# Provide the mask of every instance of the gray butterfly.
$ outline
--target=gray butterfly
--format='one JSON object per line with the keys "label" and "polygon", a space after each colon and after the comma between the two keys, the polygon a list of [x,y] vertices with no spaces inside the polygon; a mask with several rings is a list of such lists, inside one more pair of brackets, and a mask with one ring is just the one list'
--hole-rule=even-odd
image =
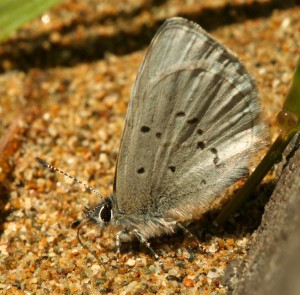
{"label": "gray butterfly", "polygon": [[162,25],[153,39],[141,66],[133,88],[120,148],[115,176],[113,193],[91,209],[85,209],[85,222],[95,222],[102,230],[108,225],[115,226],[119,231],[117,235],[117,247],[119,252],[120,240],[127,241],[135,237],[146,244],[153,253],[147,240],[152,237],[174,233],[178,227],[183,228],[182,223],[198,219],[208,210],[211,204],[226,188],[245,175],[246,168],[256,152],[264,145],[265,126],[259,120],[260,110],[257,91],[253,81],[236,55],[227,49],[211,37],[198,25],[182,18],[171,18]]}

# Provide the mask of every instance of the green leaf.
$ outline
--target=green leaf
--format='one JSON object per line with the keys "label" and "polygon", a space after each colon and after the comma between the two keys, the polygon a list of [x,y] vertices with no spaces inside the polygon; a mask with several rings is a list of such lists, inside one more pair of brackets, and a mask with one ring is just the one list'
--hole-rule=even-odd
{"label": "green leaf", "polygon": [[299,59],[294,75],[292,83],[285,101],[281,112],[278,114],[277,119],[280,128],[287,133],[296,131],[300,131],[300,59]]}
{"label": "green leaf", "polygon": [[0,41],[5,40],[9,35],[23,24],[33,19],[47,10],[54,5],[60,2],[60,0],[0,0]]}

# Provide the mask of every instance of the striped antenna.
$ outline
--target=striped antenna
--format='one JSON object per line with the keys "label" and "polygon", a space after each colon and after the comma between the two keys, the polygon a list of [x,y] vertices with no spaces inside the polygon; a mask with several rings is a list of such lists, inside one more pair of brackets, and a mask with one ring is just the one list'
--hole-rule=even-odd
{"label": "striped antenna", "polygon": [[75,182],[76,182],[82,185],[89,190],[94,193],[98,196],[102,198],[104,197],[97,191],[92,187],[91,187],[85,183],[72,176],[65,172],[49,164],[41,158],[35,157],[35,160],[43,166],[50,169],[56,172],[58,172],[71,179]]}

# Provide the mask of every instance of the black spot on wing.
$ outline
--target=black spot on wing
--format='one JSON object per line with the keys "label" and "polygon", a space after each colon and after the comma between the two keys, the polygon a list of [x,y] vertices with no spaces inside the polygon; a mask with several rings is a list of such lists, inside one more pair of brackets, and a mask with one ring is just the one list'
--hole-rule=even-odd
{"label": "black spot on wing", "polygon": [[220,159],[218,155],[218,152],[216,148],[211,148],[210,150],[214,156],[213,161],[213,162],[218,169],[221,165],[219,163]]}
{"label": "black spot on wing", "polygon": [[142,167],[138,169],[137,172],[139,174],[143,174],[145,171],[146,170]]}
{"label": "black spot on wing", "polygon": [[190,124],[194,124],[198,123],[198,119],[197,118],[194,118],[187,120],[187,123]]}
{"label": "black spot on wing", "polygon": [[174,173],[176,171],[176,167],[174,166],[169,166],[168,169],[169,167],[170,171]]}
{"label": "black spot on wing", "polygon": [[203,134],[203,130],[199,129],[198,128],[197,133],[198,135],[202,135]]}
{"label": "black spot on wing", "polygon": [[198,143],[197,141],[197,149],[199,149],[204,150],[205,146],[205,143],[203,141],[199,141]]}
{"label": "black spot on wing", "polygon": [[210,150],[213,154],[217,155],[217,149],[215,148],[211,148]]}
{"label": "black spot on wing", "polygon": [[141,128],[141,132],[144,133],[146,133],[150,131],[150,127],[146,126],[142,126]]}
{"label": "black spot on wing", "polygon": [[160,139],[162,135],[162,133],[161,132],[157,132],[155,135],[157,139]]}
{"label": "black spot on wing", "polygon": [[186,114],[182,111],[180,111],[176,113],[175,116],[178,117],[184,117],[185,115]]}

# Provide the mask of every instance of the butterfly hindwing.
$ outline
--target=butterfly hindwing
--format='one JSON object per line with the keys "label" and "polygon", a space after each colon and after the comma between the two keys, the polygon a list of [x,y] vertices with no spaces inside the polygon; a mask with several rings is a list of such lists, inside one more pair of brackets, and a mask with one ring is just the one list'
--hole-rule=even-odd
{"label": "butterfly hindwing", "polygon": [[115,196],[120,210],[126,214],[145,214],[169,217],[179,220],[185,220],[195,218],[203,212],[218,194],[243,175],[244,169],[255,152],[262,145],[261,135],[264,127],[258,124],[259,108],[257,93],[254,83],[236,56],[208,35],[198,26],[180,18],[172,18],[164,24],[153,39],[141,67],[133,89],[120,148],[115,181]]}

